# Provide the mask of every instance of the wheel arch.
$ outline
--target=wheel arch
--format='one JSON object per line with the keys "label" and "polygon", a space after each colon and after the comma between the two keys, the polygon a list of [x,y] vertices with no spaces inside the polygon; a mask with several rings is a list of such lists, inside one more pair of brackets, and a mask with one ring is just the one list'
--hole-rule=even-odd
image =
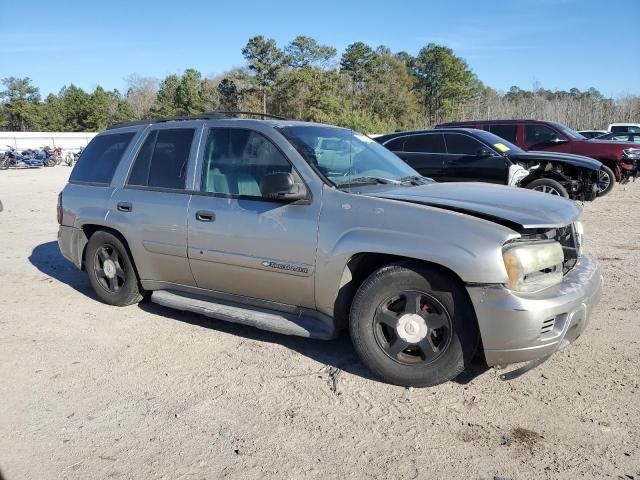
{"label": "wheel arch", "polygon": [[621,171],[618,164],[617,160],[609,158],[604,158],[592,157],[596,160],[600,161],[604,165],[613,171],[614,175],[614,180],[618,183],[621,179]]}
{"label": "wheel arch", "polygon": [[140,282],[140,276],[136,264],[135,259],[133,256],[127,240],[123,234],[114,228],[98,224],[84,224],[81,228],[84,235],[85,239],[80,258],[82,270],[85,270],[85,257],[88,243],[91,237],[94,234],[99,231],[103,231],[113,235],[123,243],[135,272],[138,282]]}
{"label": "wheel arch", "polygon": [[411,265],[427,267],[436,270],[450,278],[461,286],[471,309],[474,313],[473,318],[474,325],[478,328],[477,320],[474,307],[468,294],[463,280],[455,271],[443,265],[423,259],[392,254],[372,252],[358,252],[351,256],[344,267],[342,275],[334,305],[334,316],[338,328],[342,328],[347,325],[350,311],[355,295],[362,284],[370,275],[381,268],[392,264],[405,263]]}

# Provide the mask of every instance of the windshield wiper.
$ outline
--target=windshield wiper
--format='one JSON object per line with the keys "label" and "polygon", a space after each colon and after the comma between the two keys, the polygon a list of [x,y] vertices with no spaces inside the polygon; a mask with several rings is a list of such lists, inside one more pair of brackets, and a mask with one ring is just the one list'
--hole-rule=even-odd
{"label": "windshield wiper", "polygon": [[351,178],[343,182],[337,182],[336,185],[339,186],[357,185],[390,184],[401,184],[401,182],[397,180],[382,177],[370,176],[364,176],[362,177]]}
{"label": "windshield wiper", "polygon": [[411,175],[403,177],[402,177],[398,179],[399,182],[404,183],[410,183],[413,185],[420,185],[428,183],[428,178],[423,176],[417,175]]}

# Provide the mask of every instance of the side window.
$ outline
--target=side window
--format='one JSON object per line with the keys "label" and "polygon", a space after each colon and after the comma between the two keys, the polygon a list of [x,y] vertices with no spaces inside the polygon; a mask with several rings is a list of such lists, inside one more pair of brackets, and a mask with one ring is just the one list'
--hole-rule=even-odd
{"label": "side window", "polygon": [[195,132],[193,128],[181,128],[179,129],[163,129],[152,131],[148,136],[137,156],[129,177],[127,184],[131,185],[178,189],[184,189],[190,150]]}
{"label": "side window", "polygon": [[384,146],[388,149],[395,152],[399,152],[403,151],[403,144],[405,140],[405,137],[401,137],[392,140],[386,143]]}
{"label": "side window", "polygon": [[512,143],[517,144],[516,140],[517,132],[517,125],[505,125],[502,124],[498,125],[489,125],[489,131],[494,134]]}
{"label": "side window", "polygon": [[427,153],[446,153],[445,145],[443,135],[439,133],[433,133],[429,134],[413,135],[406,138],[404,149],[405,152]]}
{"label": "side window", "polygon": [[290,163],[284,156],[268,139],[258,132],[243,129],[223,128],[211,128],[207,140],[204,151],[203,168],[200,190],[204,192],[253,197],[261,197],[260,182],[265,175],[277,172],[295,173]]}
{"label": "side window", "polygon": [[92,183],[109,184],[113,177],[115,171],[124,153],[134,136],[136,132],[128,132],[126,133],[101,135],[94,138],[84,150],[70,176],[69,182],[85,182]]}
{"label": "side window", "polygon": [[532,145],[548,143],[552,143],[556,139],[567,140],[564,136],[558,132],[544,125],[530,124],[525,124],[525,143],[528,145]]}
{"label": "side window", "polygon": [[628,127],[626,126],[612,126],[610,131],[613,133],[626,132],[628,131]]}
{"label": "side window", "polygon": [[481,142],[467,135],[454,133],[445,133],[445,139],[448,153],[453,154],[476,155],[481,148],[486,148]]}

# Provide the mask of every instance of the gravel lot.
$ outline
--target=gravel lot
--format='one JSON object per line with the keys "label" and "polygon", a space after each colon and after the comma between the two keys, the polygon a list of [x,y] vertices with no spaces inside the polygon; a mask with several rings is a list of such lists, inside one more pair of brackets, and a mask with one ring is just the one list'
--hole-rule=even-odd
{"label": "gravel lot", "polygon": [[478,362],[458,380],[433,388],[412,390],[383,384],[371,378],[355,356],[347,334],[332,343],[276,335],[146,303],[121,309],[96,302],[86,277],[60,255],[56,241],[55,203],[71,169],[60,167],[0,172],[0,197],[6,209],[0,215],[0,469],[5,479],[90,478],[391,478],[609,478],[640,479],[640,285],[640,184],[618,185],[610,195],[585,206],[587,250],[599,256],[605,269],[605,292],[587,331],[576,343],[518,380],[504,382]]}

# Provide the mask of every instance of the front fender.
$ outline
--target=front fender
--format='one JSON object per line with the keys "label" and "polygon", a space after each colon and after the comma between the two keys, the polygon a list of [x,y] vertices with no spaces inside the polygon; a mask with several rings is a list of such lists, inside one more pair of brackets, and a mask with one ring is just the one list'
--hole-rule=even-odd
{"label": "front fender", "polygon": [[507,276],[502,257],[502,247],[505,242],[519,236],[517,232],[489,221],[439,208],[334,191],[325,194],[320,221],[316,271],[316,302],[318,309],[327,314],[332,315],[346,265],[353,256],[362,253],[386,254],[434,263],[451,270],[466,283],[506,283]]}

